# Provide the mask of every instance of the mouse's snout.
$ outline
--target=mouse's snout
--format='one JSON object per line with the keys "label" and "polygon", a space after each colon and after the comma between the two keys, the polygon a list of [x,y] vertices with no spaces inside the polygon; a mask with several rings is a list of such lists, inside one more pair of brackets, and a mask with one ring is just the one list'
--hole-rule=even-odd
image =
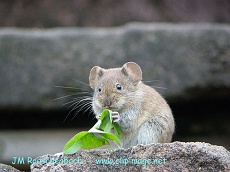
{"label": "mouse's snout", "polygon": [[104,106],[106,107],[110,107],[112,105],[112,101],[111,98],[107,97],[106,97],[104,101]]}

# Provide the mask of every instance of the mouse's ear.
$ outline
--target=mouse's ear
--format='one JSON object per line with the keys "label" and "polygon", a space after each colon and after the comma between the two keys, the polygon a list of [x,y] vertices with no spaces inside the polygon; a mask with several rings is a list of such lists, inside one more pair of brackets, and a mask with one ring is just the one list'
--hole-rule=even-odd
{"label": "mouse's ear", "polygon": [[129,62],[125,64],[124,64],[122,68],[121,67],[121,72],[125,75],[129,77],[134,84],[135,85],[139,83],[142,79],[142,71],[139,65],[133,62]]}
{"label": "mouse's ear", "polygon": [[99,67],[100,66],[95,66],[91,69],[90,73],[89,78],[90,87],[93,89],[94,89],[97,81],[98,81],[99,77],[101,77],[104,73],[104,69]]}

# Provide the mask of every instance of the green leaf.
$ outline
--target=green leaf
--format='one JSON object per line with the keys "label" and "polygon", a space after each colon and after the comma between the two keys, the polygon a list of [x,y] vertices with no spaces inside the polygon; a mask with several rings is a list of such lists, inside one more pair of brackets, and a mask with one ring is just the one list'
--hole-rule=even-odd
{"label": "green leaf", "polygon": [[81,148],[87,149],[91,149],[103,146],[104,145],[110,145],[108,141],[107,140],[103,138],[99,138],[94,135],[93,133],[87,132],[81,132],[77,134],[74,137],[68,141],[63,150],[64,154],[72,154],[76,152]]}
{"label": "green leaf", "polygon": [[115,122],[113,124],[114,129],[114,133],[117,138],[120,139],[122,138],[122,130],[119,124]]}
{"label": "green leaf", "polygon": [[97,134],[104,133],[105,133],[105,132],[95,128],[91,128],[88,132]]}
{"label": "green leaf", "polygon": [[[106,145],[110,145],[109,141],[107,140],[111,140],[116,142],[120,145],[121,145],[122,131],[120,126],[115,122],[113,122],[112,117],[112,111],[108,110],[104,110],[100,118],[96,124],[87,132],[81,132],[77,134],[72,138],[68,141],[63,150],[64,154],[72,154],[76,152],[80,149],[82,148],[87,149],[91,149],[100,147]],[[113,127],[114,129],[114,135],[110,132]],[[103,137],[98,137],[94,134],[98,134],[102,136]]]}
{"label": "green leaf", "polygon": [[107,109],[105,109],[102,113],[100,119],[101,120],[102,120],[109,114],[111,114],[111,111]]}
{"label": "green leaf", "polygon": [[121,142],[119,138],[113,134],[111,133],[98,133],[101,135],[105,138],[111,140],[115,141],[116,142],[120,145],[121,145]]}
{"label": "green leaf", "polygon": [[102,129],[100,130],[107,132],[111,132],[109,131],[113,128],[112,121],[112,112],[109,110],[104,110],[102,114],[101,115],[101,119],[100,117],[101,123],[99,129]]}
{"label": "green leaf", "polygon": [[111,140],[116,141],[120,146],[121,144],[121,142],[119,138],[113,134],[108,132],[104,132],[100,130],[94,129],[96,128],[91,128],[88,132],[96,134],[99,134],[105,138]]}

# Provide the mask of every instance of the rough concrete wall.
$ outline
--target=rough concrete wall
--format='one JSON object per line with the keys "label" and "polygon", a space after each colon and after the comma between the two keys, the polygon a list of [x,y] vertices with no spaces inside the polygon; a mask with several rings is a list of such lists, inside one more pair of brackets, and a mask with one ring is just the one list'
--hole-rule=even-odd
{"label": "rough concrete wall", "polygon": [[176,98],[182,97],[188,99],[200,94],[198,90],[212,88],[217,89],[223,87],[225,91],[216,92],[215,96],[230,96],[230,25],[202,24],[155,24],[133,23],[121,27],[109,28],[67,28],[41,29],[22,29],[8,28],[0,29],[0,108],[12,107],[27,108],[46,108],[48,109],[61,107],[53,99],[67,94],[65,89],[58,89],[53,86],[71,86],[85,89],[84,85],[76,85],[76,80],[81,81],[88,84],[88,77],[90,69],[96,64],[105,68],[110,67],[119,67],[128,61],[135,61],[142,67],[143,73],[143,81],[153,81],[146,84],[168,88],[166,89],[156,89],[167,98],[176,101]]}

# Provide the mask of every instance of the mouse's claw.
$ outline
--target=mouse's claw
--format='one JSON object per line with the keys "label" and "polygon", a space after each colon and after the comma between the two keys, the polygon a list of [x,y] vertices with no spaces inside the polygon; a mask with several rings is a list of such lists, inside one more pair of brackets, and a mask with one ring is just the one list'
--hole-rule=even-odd
{"label": "mouse's claw", "polygon": [[96,119],[99,120],[101,116],[101,114],[97,115],[96,114]]}
{"label": "mouse's claw", "polygon": [[117,112],[112,112],[112,117],[114,122],[118,122],[120,119],[120,114]]}

